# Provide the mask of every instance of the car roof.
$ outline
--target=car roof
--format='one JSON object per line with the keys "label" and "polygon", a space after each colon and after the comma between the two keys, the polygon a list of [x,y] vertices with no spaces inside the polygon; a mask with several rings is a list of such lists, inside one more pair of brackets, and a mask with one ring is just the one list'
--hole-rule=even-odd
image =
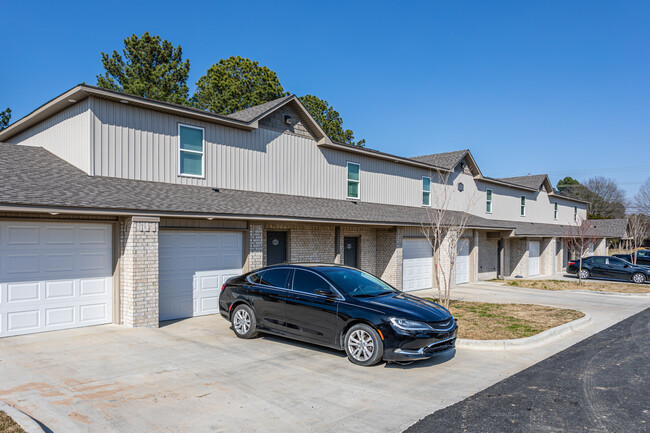
{"label": "car roof", "polygon": [[332,268],[351,269],[357,269],[352,267],[340,264],[324,263],[300,262],[290,263],[284,263],[272,265],[256,270],[257,271],[278,268],[286,267],[299,268],[321,268],[328,267]]}

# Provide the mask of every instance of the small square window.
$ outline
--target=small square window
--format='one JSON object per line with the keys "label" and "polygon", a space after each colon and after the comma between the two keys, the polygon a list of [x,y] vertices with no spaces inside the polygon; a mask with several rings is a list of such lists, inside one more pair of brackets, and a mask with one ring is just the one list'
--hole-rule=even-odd
{"label": "small square window", "polygon": [[179,138],[179,175],[195,177],[204,177],[204,132],[203,128],[193,127],[179,124],[178,128]]}

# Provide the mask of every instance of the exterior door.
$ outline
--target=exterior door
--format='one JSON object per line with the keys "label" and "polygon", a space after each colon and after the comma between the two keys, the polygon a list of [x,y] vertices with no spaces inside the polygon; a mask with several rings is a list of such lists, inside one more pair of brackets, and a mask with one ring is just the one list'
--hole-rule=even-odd
{"label": "exterior door", "polygon": [[403,283],[402,287],[403,291],[409,291],[427,289],[432,288],[433,270],[433,251],[431,246],[426,239],[403,239]]}
{"label": "exterior door", "polygon": [[227,279],[242,273],[242,234],[234,232],[178,231],[160,231],[159,236],[159,317],[161,321],[218,313],[220,289]]}
{"label": "exterior door", "polygon": [[113,270],[111,225],[91,224],[17,222],[0,222],[0,337],[102,324],[112,323],[112,282]]}
{"label": "exterior door", "polygon": [[531,276],[540,275],[540,241],[529,241],[529,270],[528,275]]}
{"label": "exterior door", "polygon": [[469,255],[470,251],[469,244],[469,239],[460,239],[457,245],[457,249],[458,253],[456,261],[456,284],[461,284],[469,282],[470,269],[469,260]]}
{"label": "exterior door", "polygon": [[344,264],[351,267],[358,268],[358,238],[354,237],[344,237]]}
{"label": "exterior door", "polygon": [[267,234],[267,265],[271,265],[285,263],[287,262],[287,232],[279,231],[269,231]]}

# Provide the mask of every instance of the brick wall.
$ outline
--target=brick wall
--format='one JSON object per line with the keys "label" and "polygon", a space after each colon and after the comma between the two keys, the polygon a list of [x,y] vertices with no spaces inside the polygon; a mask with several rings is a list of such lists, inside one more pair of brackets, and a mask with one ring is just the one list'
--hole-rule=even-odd
{"label": "brick wall", "polygon": [[509,276],[514,277],[518,275],[525,277],[528,275],[528,243],[527,239],[515,238],[510,240],[510,269]]}
{"label": "brick wall", "polygon": [[263,230],[263,226],[260,224],[250,224],[249,229],[249,234],[248,238],[249,244],[248,267],[248,271],[250,271],[264,267],[265,261],[264,235]]}
{"label": "brick wall", "polygon": [[487,239],[487,232],[479,231],[478,248],[478,280],[487,280],[497,278],[497,271],[498,239]]}
{"label": "brick wall", "polygon": [[129,326],[138,327],[158,327],[159,319],[158,264],[158,239],[159,219],[147,217],[131,217],[121,223],[121,253],[120,270],[121,274],[120,283],[121,313],[122,323]]}
{"label": "brick wall", "polygon": [[378,229],[376,232],[376,275],[393,286],[400,289],[402,288],[402,245],[404,232],[400,229]]}
{"label": "brick wall", "polygon": [[543,275],[552,275],[554,272],[555,244],[555,238],[543,238],[540,244],[540,273]]}

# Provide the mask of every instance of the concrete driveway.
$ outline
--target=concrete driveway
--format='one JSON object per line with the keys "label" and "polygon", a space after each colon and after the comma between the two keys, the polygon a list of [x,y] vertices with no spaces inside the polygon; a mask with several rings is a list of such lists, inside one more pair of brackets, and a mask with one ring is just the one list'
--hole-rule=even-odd
{"label": "concrete driveway", "polygon": [[237,339],[221,316],[205,316],[168,324],[158,329],[134,329],[112,325],[0,339],[0,398],[33,416],[54,432],[98,432],[281,431],[294,432],[317,431],[401,431],[424,416],[461,400],[649,306],[650,297],[539,291],[481,284],[460,286],[454,293],[463,299],[520,301],[577,307],[592,315],[594,323],[569,336],[531,351],[517,350],[476,351],[464,349],[427,361],[404,366],[384,364],[371,368],[356,367],[342,353],[275,337],[263,337],[247,341]]}

